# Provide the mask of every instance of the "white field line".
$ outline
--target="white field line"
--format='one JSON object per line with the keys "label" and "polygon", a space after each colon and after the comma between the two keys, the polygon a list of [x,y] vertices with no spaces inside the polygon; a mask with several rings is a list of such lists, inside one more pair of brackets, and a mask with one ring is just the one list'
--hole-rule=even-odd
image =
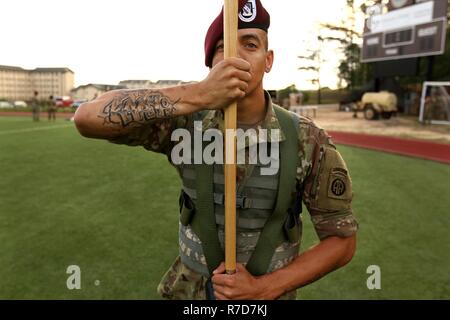
{"label": "white field line", "polygon": [[64,125],[59,125],[40,127],[23,129],[9,130],[4,131],[0,131],[0,136],[3,135],[13,134],[20,133],[25,133],[29,132],[42,131],[54,129],[64,128],[73,127],[73,124],[68,124]]}

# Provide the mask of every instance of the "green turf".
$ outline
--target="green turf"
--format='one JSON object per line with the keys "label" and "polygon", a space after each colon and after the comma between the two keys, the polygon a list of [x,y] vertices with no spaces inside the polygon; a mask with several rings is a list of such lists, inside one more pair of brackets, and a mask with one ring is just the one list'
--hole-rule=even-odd
{"label": "green turf", "polygon": [[[79,136],[70,122],[59,120],[54,124],[43,121],[34,124],[27,118],[0,118],[0,299],[157,299],[156,287],[161,277],[177,254],[177,200],[179,183],[175,170],[168,165],[165,157],[147,152],[142,149],[113,145],[102,141],[88,140]],[[357,254],[348,266],[301,290],[300,298],[307,299],[450,299],[450,278],[448,271],[450,265],[449,196],[450,166],[430,162],[346,147],[339,147],[351,170],[355,192],[354,207],[360,226]],[[382,290],[369,291],[366,286],[368,265],[380,265],[382,274]],[[66,268],[70,265],[81,266],[81,290],[68,290],[66,286]],[[305,229],[302,250],[318,241],[306,213],[304,214]]]}

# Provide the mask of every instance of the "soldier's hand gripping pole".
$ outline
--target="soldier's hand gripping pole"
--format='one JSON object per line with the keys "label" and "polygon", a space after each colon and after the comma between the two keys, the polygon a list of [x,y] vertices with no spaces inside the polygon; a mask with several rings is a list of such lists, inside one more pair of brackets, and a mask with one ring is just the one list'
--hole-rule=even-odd
{"label": "soldier's hand gripping pole", "polygon": [[[237,111],[237,102],[235,102],[225,109],[225,127],[226,131],[225,144],[225,151],[226,159],[224,167],[225,181],[225,266],[227,275],[236,273],[236,141]],[[237,57],[238,27],[238,0],[224,0],[224,59]]]}

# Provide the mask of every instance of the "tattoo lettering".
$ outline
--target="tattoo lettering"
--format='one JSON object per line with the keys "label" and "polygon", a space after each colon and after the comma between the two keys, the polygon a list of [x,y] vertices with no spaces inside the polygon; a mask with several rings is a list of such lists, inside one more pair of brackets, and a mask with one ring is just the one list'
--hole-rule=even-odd
{"label": "tattoo lettering", "polygon": [[100,117],[104,119],[104,125],[119,125],[123,128],[134,126],[139,126],[147,124],[154,120],[161,120],[173,117],[176,110],[176,105],[179,100],[174,102],[170,100],[167,96],[158,91],[151,91],[137,90],[135,91],[127,91],[115,98],[105,106]]}

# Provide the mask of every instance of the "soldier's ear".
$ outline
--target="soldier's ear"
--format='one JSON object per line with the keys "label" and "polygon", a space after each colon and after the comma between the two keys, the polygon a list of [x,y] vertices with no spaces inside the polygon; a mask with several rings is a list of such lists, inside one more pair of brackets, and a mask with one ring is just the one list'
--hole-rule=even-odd
{"label": "soldier's ear", "polygon": [[274,54],[273,50],[268,50],[266,56],[266,65],[265,72],[268,73],[271,71],[273,65],[274,59]]}

